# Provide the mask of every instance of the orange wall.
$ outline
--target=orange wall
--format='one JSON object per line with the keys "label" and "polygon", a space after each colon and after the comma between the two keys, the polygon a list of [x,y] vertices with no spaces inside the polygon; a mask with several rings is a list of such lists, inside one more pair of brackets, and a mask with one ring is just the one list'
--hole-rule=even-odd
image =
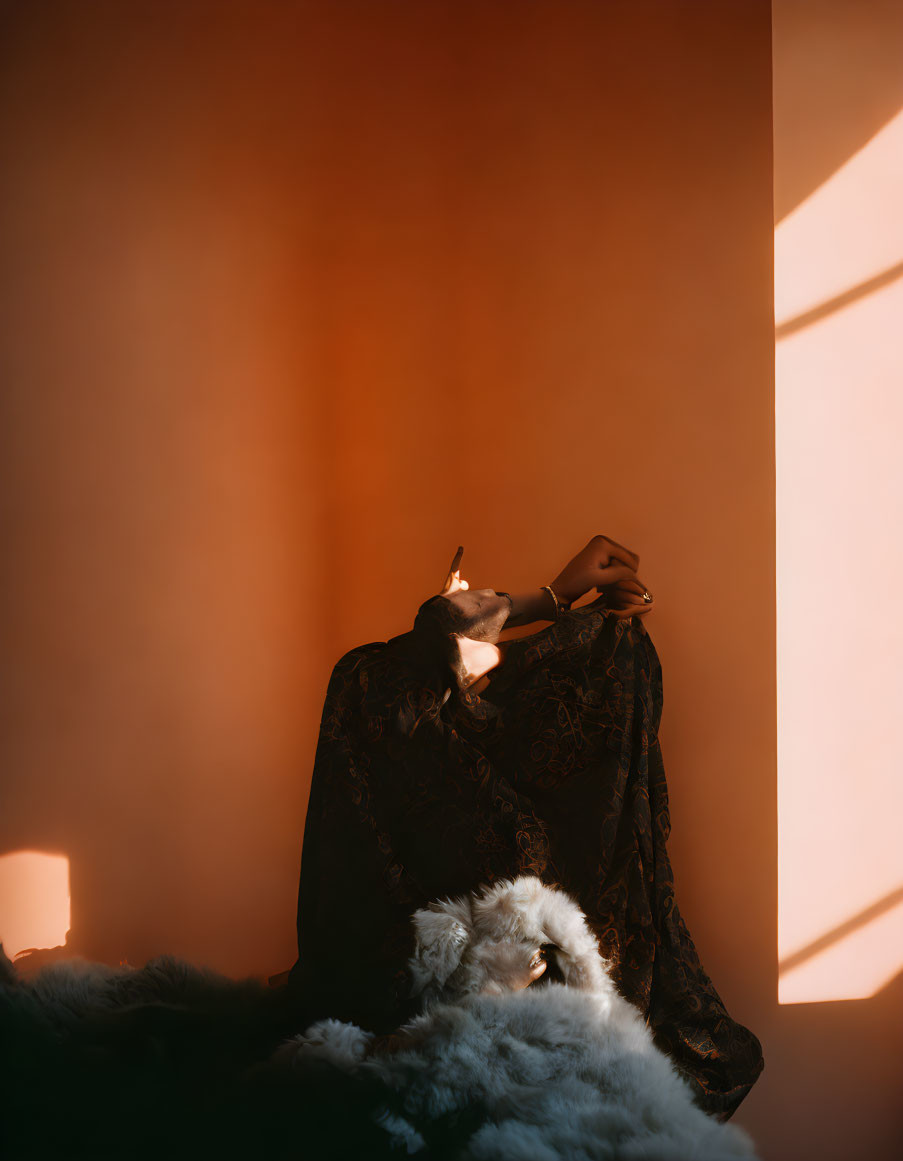
{"label": "orange wall", "polygon": [[770,6],[760,2],[595,3],[121,3],[6,5],[2,79],[3,412],[0,498],[8,588],[3,603],[5,808],[0,819],[0,852],[37,848],[71,858],[72,949],[111,961],[171,951],[234,973],[280,971],[292,963],[300,837],[318,719],[330,665],[347,647],[404,630],[420,600],[436,589],[459,542],[470,582],[512,588],[544,582],[598,530],[638,549],[658,607],[647,621],[665,671],[664,745],[671,789],[677,894],[704,961],[734,1015],[762,1034],[768,1061],[763,1087],[782,1074],[766,1039],[775,996],[775,796],[771,79]]}

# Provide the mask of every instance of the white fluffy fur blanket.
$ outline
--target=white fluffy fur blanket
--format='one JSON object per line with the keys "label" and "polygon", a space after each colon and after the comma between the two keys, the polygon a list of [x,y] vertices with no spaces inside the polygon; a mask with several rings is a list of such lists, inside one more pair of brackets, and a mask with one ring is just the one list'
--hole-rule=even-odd
{"label": "white fluffy fur blanket", "polygon": [[[616,992],[582,912],[568,895],[524,876],[468,896],[434,904],[414,916],[418,943],[409,969],[426,1009],[387,1046],[355,1026],[330,1020],[319,1022],[281,1051],[298,1066],[319,1058],[352,1074],[367,1075],[386,1090],[380,1122],[408,1154],[502,1161],[723,1161],[755,1157],[752,1142],[740,1128],[714,1121],[693,1103],[691,1090],[654,1042],[639,1013]],[[529,966],[542,949],[549,964],[544,977],[524,988]]]}
{"label": "white fluffy fur blanket", "polygon": [[[292,1009],[287,989],[268,989],[253,981],[236,982],[164,956],[137,970],[72,961],[45,968],[32,980],[21,979],[0,951],[0,1153],[11,1158],[161,1158],[236,1157],[371,1161],[400,1157],[529,1161],[712,1161],[755,1157],[749,1138],[735,1126],[717,1123],[692,1103],[691,1091],[653,1042],[638,1012],[616,993],[581,911],[569,897],[532,878],[520,878],[463,898],[436,903],[413,916],[418,940],[410,968],[423,1013],[389,1039],[351,1026],[326,1019],[292,1039]],[[548,963],[544,976],[524,988],[540,948]]]}

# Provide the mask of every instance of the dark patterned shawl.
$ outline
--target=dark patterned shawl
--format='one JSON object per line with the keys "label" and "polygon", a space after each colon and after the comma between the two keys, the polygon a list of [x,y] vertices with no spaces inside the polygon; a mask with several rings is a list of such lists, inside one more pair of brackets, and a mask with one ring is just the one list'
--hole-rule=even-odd
{"label": "dark patterned shawl", "polygon": [[662,709],[662,666],[640,618],[619,619],[596,604],[564,614],[554,626],[509,644],[504,661],[481,694],[455,692],[442,704],[449,681],[418,632],[350,650],[334,668],[324,706],[305,830],[298,911],[299,958],[289,981],[306,1020],[332,1016],[386,1032],[410,1016],[404,965],[412,949],[410,914],[433,899],[465,893],[496,878],[532,873],[571,892],[589,918],[620,992],[644,1013],[658,1043],[688,1078],[703,1109],[723,1119],[731,1115],[764,1067],[760,1042],[730,1017],[701,963],[676,903],[666,843],[670,828],[667,790],[658,733]]}

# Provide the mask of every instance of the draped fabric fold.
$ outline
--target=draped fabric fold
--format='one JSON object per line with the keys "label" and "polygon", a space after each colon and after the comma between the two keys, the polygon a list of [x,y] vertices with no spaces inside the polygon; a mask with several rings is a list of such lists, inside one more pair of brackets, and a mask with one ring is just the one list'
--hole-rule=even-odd
{"label": "draped fabric fold", "polygon": [[640,618],[620,619],[596,604],[570,611],[542,632],[508,643],[504,661],[481,693],[447,693],[447,677],[416,632],[351,650],[336,664],[326,694],[304,835],[298,914],[299,957],[289,980],[304,1020],[331,1016],[386,1033],[411,1015],[405,964],[412,949],[410,915],[434,899],[463,894],[499,878],[532,873],[574,895],[595,931],[617,987],[644,1014],[659,1044],[685,1075],[703,1109],[723,1119],[731,1115],[763,1069],[762,1048],[753,1033],[730,1017],[701,963],[676,903],[666,843],[670,829],[667,789],[658,732],[662,710],[662,666]]}

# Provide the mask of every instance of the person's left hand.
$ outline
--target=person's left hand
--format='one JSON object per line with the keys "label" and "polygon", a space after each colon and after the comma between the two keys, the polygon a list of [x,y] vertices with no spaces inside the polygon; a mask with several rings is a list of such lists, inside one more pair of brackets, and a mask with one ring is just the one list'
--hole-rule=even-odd
{"label": "person's left hand", "polygon": [[642,581],[631,579],[620,580],[609,586],[603,586],[599,601],[617,617],[622,618],[633,616],[642,616],[650,612],[654,606],[652,601],[647,602],[643,600],[643,593],[647,591]]}

